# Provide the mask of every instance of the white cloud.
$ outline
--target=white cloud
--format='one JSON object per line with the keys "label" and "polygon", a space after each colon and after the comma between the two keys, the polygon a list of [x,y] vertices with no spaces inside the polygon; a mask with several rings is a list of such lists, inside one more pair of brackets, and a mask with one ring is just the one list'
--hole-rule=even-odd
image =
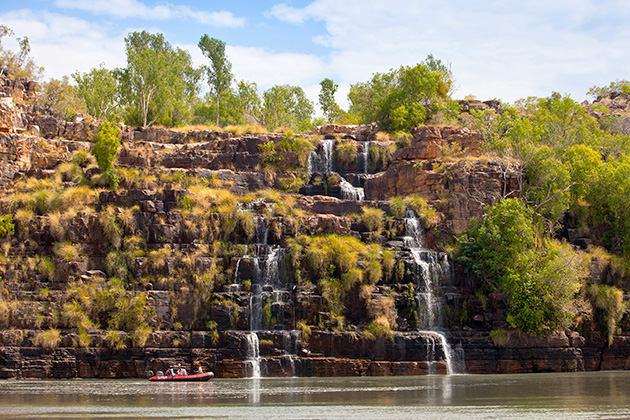
{"label": "white cloud", "polygon": [[125,56],[123,35],[111,37],[106,35],[107,29],[95,23],[54,13],[42,12],[35,14],[29,10],[24,9],[0,14],[0,21],[14,30],[17,37],[28,35],[31,48],[30,55],[35,59],[36,64],[45,68],[45,78],[60,78],[75,71],[86,72],[104,62],[107,68],[123,66],[125,62]]}
{"label": "white cloud", "polygon": [[312,54],[288,53],[276,52],[261,48],[234,46],[227,45],[226,53],[233,66],[233,72],[237,78],[257,83],[259,87],[264,89],[276,84],[306,85],[311,84],[324,72],[325,64],[321,58]]}
{"label": "white cloud", "polygon": [[148,6],[143,3],[136,0],[56,0],[55,4],[59,7],[86,11],[98,14],[102,14],[112,16],[118,18],[135,18],[151,20],[192,19],[204,24],[223,27],[240,27],[244,26],[246,22],[244,18],[234,16],[231,12],[225,11],[215,11],[211,12],[194,10],[187,6],[178,5],[174,5],[167,3],[155,6]]}
{"label": "white cloud", "polygon": [[429,54],[450,63],[460,89],[456,97],[472,93],[483,99],[496,97],[510,101],[529,95],[546,96],[553,90],[570,93],[576,100],[581,100],[589,86],[623,77],[630,72],[630,62],[625,52],[630,44],[630,30],[626,22],[630,19],[630,7],[617,1],[573,0],[533,0],[526,2],[505,2],[498,0],[483,2],[458,1],[440,2],[397,0],[315,0],[304,8],[296,8],[283,3],[273,7],[268,13],[285,23],[302,24],[309,19],[324,22],[326,31],[314,37],[312,42],[329,49],[327,73],[319,78],[330,77],[347,89],[348,84],[368,80],[373,72],[382,72],[403,65],[411,65],[421,61]]}

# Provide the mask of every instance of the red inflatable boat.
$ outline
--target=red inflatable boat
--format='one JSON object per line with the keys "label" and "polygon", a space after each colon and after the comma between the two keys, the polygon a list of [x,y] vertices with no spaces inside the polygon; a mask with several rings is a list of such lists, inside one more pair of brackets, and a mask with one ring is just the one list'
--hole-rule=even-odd
{"label": "red inflatable boat", "polygon": [[200,381],[207,381],[214,377],[214,374],[211,372],[204,372],[206,373],[201,373],[189,375],[156,375],[149,378],[149,381],[193,381],[191,382]]}

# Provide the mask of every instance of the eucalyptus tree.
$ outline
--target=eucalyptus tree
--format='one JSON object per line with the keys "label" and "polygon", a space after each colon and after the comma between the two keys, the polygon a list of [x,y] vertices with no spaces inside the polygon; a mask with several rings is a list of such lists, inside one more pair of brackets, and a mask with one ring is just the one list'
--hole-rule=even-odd
{"label": "eucalyptus tree", "polygon": [[440,111],[449,112],[451,103],[446,103],[453,87],[453,77],[450,68],[430,54],[424,61],[413,66],[402,66],[387,73],[375,73],[370,81],[352,85],[348,96],[350,101],[350,112],[356,115],[362,123],[376,122],[384,129],[394,131],[410,129],[425,122],[430,116]]}
{"label": "eucalyptus tree", "polygon": [[339,87],[332,79],[326,78],[319,83],[321,87],[319,97],[319,102],[327,122],[333,122],[339,117],[342,111],[336,101],[334,96]]}
{"label": "eucalyptus tree", "polygon": [[216,124],[219,125],[220,121],[220,102],[229,91],[233,78],[231,71],[232,66],[225,53],[225,42],[214,38],[210,38],[206,33],[201,38],[198,44],[203,53],[210,61],[210,66],[203,66],[206,71],[209,85],[216,101]]}
{"label": "eucalyptus tree", "polygon": [[15,35],[14,31],[6,25],[0,25],[0,64],[0,77],[9,74],[16,78],[22,77],[26,77],[32,80],[37,80],[43,72],[43,68],[36,65],[33,59],[29,56],[31,49],[29,39],[27,36],[20,38],[16,38],[19,46],[19,51],[13,51],[2,46],[2,38],[6,36],[11,37]]}
{"label": "eucalyptus tree", "polygon": [[270,131],[282,126],[286,126],[298,131],[305,131],[310,127],[312,118],[314,111],[313,103],[307,98],[302,88],[298,86],[286,85],[275,85],[263,93],[263,105],[262,114],[264,126]]}
{"label": "eucalyptus tree", "polygon": [[71,75],[77,83],[76,94],[85,101],[86,108],[88,114],[98,119],[114,121],[118,119],[118,115],[119,89],[118,82],[113,72],[107,69],[102,64],[97,68],[93,68],[89,73],[82,73],[76,72]]}
{"label": "eucalyptus tree", "polygon": [[192,66],[192,61],[190,55],[187,51],[171,46],[164,38],[162,34],[153,34],[144,31],[130,33],[125,39],[127,59],[127,67],[115,71],[120,84],[121,103],[125,108],[125,120],[126,124],[147,126],[158,123],[168,126],[182,124],[190,117],[192,100],[199,92],[200,71]]}

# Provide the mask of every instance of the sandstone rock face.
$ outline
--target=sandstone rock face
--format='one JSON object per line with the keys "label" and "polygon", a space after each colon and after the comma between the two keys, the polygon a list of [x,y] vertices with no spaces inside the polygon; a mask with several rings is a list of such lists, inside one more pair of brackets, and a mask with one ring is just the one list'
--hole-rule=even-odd
{"label": "sandstone rock face", "polygon": [[[523,174],[520,166],[511,162],[478,158],[483,141],[480,135],[465,128],[435,127],[419,127],[412,130],[413,138],[411,146],[400,149],[394,153],[392,162],[386,171],[369,177],[364,184],[365,196],[367,200],[386,200],[396,196],[415,194],[422,196],[446,215],[446,229],[451,233],[460,233],[466,230],[470,219],[481,215],[485,206],[495,204],[501,197],[512,197],[520,195],[520,184]],[[445,146],[456,157],[443,156]]]}

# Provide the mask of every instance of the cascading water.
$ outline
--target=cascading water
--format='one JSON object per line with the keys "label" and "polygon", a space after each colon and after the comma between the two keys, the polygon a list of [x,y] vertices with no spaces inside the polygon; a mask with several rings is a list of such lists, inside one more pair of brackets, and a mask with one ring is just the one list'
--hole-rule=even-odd
{"label": "cascading water", "polygon": [[368,175],[369,171],[369,164],[368,166],[369,160],[369,149],[370,143],[371,142],[367,141],[363,143],[363,147],[362,152],[360,155],[362,157],[363,173]]}
{"label": "cascading water", "polygon": [[340,186],[342,198],[349,200],[362,201],[364,198],[364,189],[359,187],[355,187],[342,177],[340,177]]}
{"label": "cascading water", "polygon": [[[462,352],[454,352],[445,336],[440,330],[442,326],[442,300],[435,295],[435,289],[451,282],[452,278],[452,268],[447,255],[423,248],[423,231],[417,215],[412,210],[407,209],[404,219],[405,233],[403,240],[404,246],[408,248],[413,258],[416,269],[417,285],[416,297],[418,314],[422,330],[428,333],[430,338],[427,343],[427,361],[435,360],[436,354],[435,350],[436,340],[440,344],[444,352],[445,364],[446,362],[448,374],[463,373],[463,360],[459,360],[462,356]],[[429,371],[432,373],[432,366]]]}
{"label": "cascading water", "polygon": [[259,352],[259,340],[256,332],[251,332],[246,335],[247,339],[247,355],[248,359],[246,360],[250,363],[251,369],[250,376],[253,378],[260,378],[261,374],[261,360]]}
{"label": "cascading water", "polygon": [[308,166],[307,171],[309,175],[316,172],[324,173],[333,171],[333,152],[334,140],[326,139],[320,141],[321,147],[321,154],[316,151],[311,151],[308,161]]}

